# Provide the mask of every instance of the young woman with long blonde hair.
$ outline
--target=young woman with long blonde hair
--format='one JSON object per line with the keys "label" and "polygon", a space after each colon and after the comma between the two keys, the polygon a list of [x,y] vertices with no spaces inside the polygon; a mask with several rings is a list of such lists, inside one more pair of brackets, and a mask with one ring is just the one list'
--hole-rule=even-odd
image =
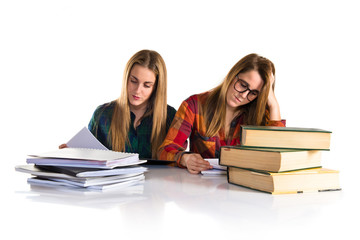
{"label": "young woman with long blonde hair", "polygon": [[[236,145],[240,144],[240,125],[260,125],[285,126],[281,119],[279,105],[274,93],[275,71],[275,65],[269,60],[256,54],[249,54],[237,62],[229,72],[222,83],[213,89],[207,92],[191,96],[182,103],[177,112],[166,137],[158,152],[158,158],[162,160],[175,160],[179,167],[187,168],[190,173],[198,173],[211,168],[210,164],[203,158],[212,158],[219,157],[219,151],[221,146],[228,145]],[[190,138],[190,152],[186,152],[188,138]]]}
{"label": "young woman with long blonde hair", "polygon": [[114,101],[98,106],[91,119],[88,127],[95,137],[108,148],[115,151],[119,151],[139,153],[140,158],[156,159],[156,151],[164,140],[167,131],[174,117],[176,110],[167,104],[167,72],[165,63],[160,54],[155,51],[147,50],[142,50],[133,55],[127,63],[124,71],[122,88],[120,97]]}

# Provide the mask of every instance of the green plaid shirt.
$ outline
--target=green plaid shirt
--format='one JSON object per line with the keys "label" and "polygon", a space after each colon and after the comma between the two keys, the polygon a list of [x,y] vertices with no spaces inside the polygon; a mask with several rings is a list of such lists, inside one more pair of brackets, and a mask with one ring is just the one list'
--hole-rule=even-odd
{"label": "green plaid shirt", "polygon": [[[142,158],[151,159],[152,155],[151,150],[151,145],[152,119],[152,115],[142,119],[141,123],[136,129],[133,127],[135,118],[135,116],[131,111],[131,123],[128,135],[130,145],[126,144],[125,147],[125,151],[128,152],[139,153],[139,157]],[[115,105],[115,102],[109,102],[111,103],[106,103],[97,107],[89,123],[88,128],[97,139],[106,147],[111,150],[112,148],[111,139],[109,136],[109,131],[111,123],[113,113]],[[167,117],[166,132],[167,132],[175,115],[176,111],[174,108],[168,105],[167,108]]]}

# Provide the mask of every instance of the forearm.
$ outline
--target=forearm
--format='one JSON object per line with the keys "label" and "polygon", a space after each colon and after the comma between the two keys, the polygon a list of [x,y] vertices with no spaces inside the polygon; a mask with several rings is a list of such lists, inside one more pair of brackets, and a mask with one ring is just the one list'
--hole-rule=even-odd
{"label": "forearm", "polygon": [[269,111],[269,120],[272,121],[279,121],[281,120],[280,107],[278,102],[273,91],[271,91],[269,97],[268,103]]}
{"label": "forearm", "polygon": [[165,139],[165,140],[161,146],[160,147],[157,153],[157,156],[159,160],[163,160],[174,161],[178,163],[179,164],[182,155],[185,151],[186,147],[185,148],[180,146],[176,144],[172,141],[170,141],[167,139]]}
{"label": "forearm", "polygon": [[281,120],[280,107],[278,103],[276,102],[277,104],[270,107],[269,105],[269,113],[270,111],[269,115],[270,121],[279,121]]}

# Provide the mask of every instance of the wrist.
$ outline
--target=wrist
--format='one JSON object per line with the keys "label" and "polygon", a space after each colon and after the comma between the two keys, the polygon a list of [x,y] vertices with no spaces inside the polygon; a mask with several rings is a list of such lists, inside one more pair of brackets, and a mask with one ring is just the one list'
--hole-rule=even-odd
{"label": "wrist", "polygon": [[183,155],[182,155],[179,162],[180,167],[186,167],[187,166],[185,158],[187,158]]}
{"label": "wrist", "polygon": [[280,107],[278,103],[276,102],[275,104],[269,105],[269,119],[272,121],[279,121],[281,120]]}
{"label": "wrist", "polygon": [[271,110],[275,110],[279,109],[279,104],[276,99],[276,98],[271,101],[267,101],[269,102],[267,104],[270,110],[271,112]]}
{"label": "wrist", "polygon": [[275,95],[273,90],[272,89],[269,93],[267,101],[267,104],[270,108],[274,106],[275,104],[275,106],[279,104],[278,103]]}
{"label": "wrist", "polygon": [[178,163],[179,167],[186,168],[187,168],[188,155],[191,154],[193,154],[193,152],[183,152],[180,157],[180,159]]}

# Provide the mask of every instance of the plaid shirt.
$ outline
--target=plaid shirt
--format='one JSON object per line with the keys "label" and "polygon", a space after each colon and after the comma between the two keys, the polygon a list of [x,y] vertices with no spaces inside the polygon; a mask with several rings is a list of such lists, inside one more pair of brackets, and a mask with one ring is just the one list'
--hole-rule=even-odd
{"label": "plaid shirt", "polygon": [[[143,118],[139,126],[135,130],[134,126],[135,115],[130,111],[131,117],[131,122],[129,131],[128,136],[130,144],[131,145],[125,144],[125,152],[129,152],[138,153],[140,158],[152,159],[151,148],[152,119],[152,115],[147,117]],[[89,123],[88,128],[97,139],[106,147],[111,150],[112,148],[111,139],[109,135],[109,131],[110,127],[115,104],[114,102],[111,102],[98,106],[93,115]],[[168,105],[167,108],[167,118],[166,131],[168,130],[171,123],[175,115],[176,111],[174,108]]]}
{"label": "plaid shirt", "polygon": [[[190,138],[190,151],[193,152],[198,153],[204,158],[218,158],[219,156],[221,146],[230,145],[236,145],[240,144],[240,125],[244,125],[244,114],[239,115],[231,121],[228,137],[225,136],[225,129],[221,128],[219,132],[216,136],[210,137],[205,137],[206,127],[204,117],[199,109],[202,108],[208,96],[209,92],[205,92],[205,93],[194,95],[190,97],[182,103],[177,112],[166,137],[158,152],[158,156],[160,160],[175,160],[179,164],[182,155],[185,151],[188,143],[186,139]],[[284,126],[284,121],[270,121],[265,125],[274,126]]]}

